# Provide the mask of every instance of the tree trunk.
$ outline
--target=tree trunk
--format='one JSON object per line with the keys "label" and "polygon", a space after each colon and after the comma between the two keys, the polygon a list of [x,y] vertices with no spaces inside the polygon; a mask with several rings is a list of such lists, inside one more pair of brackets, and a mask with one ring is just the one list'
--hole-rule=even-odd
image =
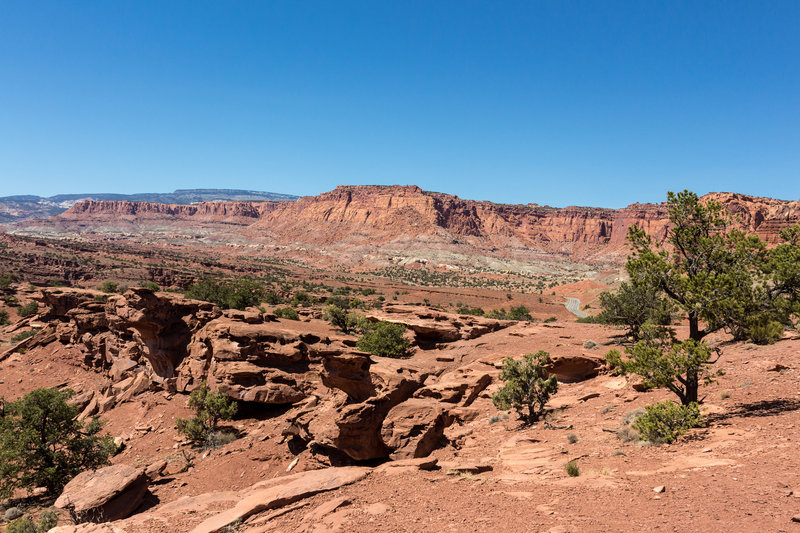
{"label": "tree trunk", "polygon": [[699,327],[699,319],[696,313],[692,312],[688,316],[690,331],[689,335],[692,340],[700,341],[702,338]]}
{"label": "tree trunk", "polygon": [[687,372],[686,383],[686,392],[685,397],[681,398],[683,405],[688,405],[691,403],[698,401],[698,394],[699,382],[697,369],[692,369]]}

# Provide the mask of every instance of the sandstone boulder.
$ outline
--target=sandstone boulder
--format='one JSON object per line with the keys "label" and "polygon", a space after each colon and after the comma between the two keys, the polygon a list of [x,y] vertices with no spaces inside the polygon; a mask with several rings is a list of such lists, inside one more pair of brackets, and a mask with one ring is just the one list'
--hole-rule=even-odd
{"label": "sandstone boulder", "polygon": [[457,404],[463,407],[469,406],[491,382],[492,378],[487,364],[477,362],[446,373],[421,389],[414,394],[414,398],[433,398],[444,402]]}
{"label": "sandstone boulder", "polygon": [[605,361],[600,357],[584,354],[580,355],[556,355],[552,357],[552,364],[548,370],[552,373],[556,375],[558,380],[562,382],[575,382],[582,381],[597,376],[599,372],[605,365]]}
{"label": "sandstone boulder", "polygon": [[394,407],[387,415],[383,423],[381,434],[385,445],[392,450],[391,458],[400,459],[425,457],[439,445],[444,433],[444,429],[452,423],[453,419],[442,404],[435,400],[413,398]]}
{"label": "sandstone boulder", "polygon": [[429,373],[410,361],[371,357],[368,376],[369,382],[361,387],[364,391],[371,390],[373,394],[362,401],[349,395],[350,384],[341,390],[328,391],[323,402],[313,401],[291,413],[284,433],[321,446],[337,450],[355,460],[367,460],[388,457],[392,450],[384,443],[381,433],[384,420],[391,409],[409,399],[415,391],[421,387]]}
{"label": "sandstone boulder", "polygon": [[81,473],[69,482],[55,503],[55,507],[68,510],[84,521],[103,522],[122,519],[133,513],[142,502],[149,486],[149,480],[144,470],[121,464]]}

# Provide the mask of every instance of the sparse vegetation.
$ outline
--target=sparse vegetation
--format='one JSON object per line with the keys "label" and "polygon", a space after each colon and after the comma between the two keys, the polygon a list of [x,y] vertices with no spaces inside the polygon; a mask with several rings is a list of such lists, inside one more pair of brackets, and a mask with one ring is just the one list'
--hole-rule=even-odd
{"label": "sparse vegetation", "polygon": [[364,317],[355,313],[347,311],[335,305],[329,305],[325,310],[324,315],[325,319],[329,321],[333,326],[341,330],[343,333],[348,334],[359,330],[364,331],[369,329],[369,325]]}
{"label": "sparse vegetation", "polygon": [[664,297],[659,289],[651,284],[639,283],[622,283],[615,293],[605,292],[600,294],[599,299],[602,310],[600,314],[592,318],[592,322],[613,324],[625,326],[629,335],[638,340],[641,327],[647,323],[659,325],[669,325],[673,318],[675,306],[669,299]]}
{"label": "sparse vegetation", "polygon": [[35,315],[39,309],[39,303],[35,301],[31,301],[19,307],[17,311],[18,315],[22,318],[24,318]]}
{"label": "sparse vegetation", "polygon": [[550,362],[549,353],[541,350],[533,354],[525,354],[522,361],[509,357],[504,360],[502,369],[499,379],[505,382],[505,386],[492,396],[493,403],[499,409],[505,410],[514,408],[525,422],[529,424],[538,420],[544,412],[544,408],[551,395],[557,393],[558,385],[555,375],[550,375],[545,368]]}
{"label": "sparse vegetation", "polygon": [[532,321],[533,319],[527,307],[521,304],[520,306],[512,307],[507,312],[504,308],[490,310],[485,316],[488,318],[504,320],[509,320]]}
{"label": "sparse vegetation", "polygon": [[40,330],[36,329],[31,329],[19,333],[11,338],[10,341],[15,344],[23,341],[31,337],[36,334]]}
{"label": "sparse vegetation", "polygon": [[456,313],[464,315],[479,316],[484,316],[485,313],[483,309],[479,307],[470,307],[466,305],[458,304],[456,309]]}
{"label": "sparse vegetation", "polygon": [[358,349],[370,353],[380,356],[397,358],[406,356],[411,343],[404,337],[406,327],[401,324],[395,324],[387,322],[378,322],[364,326],[368,329],[359,340],[357,344]]}
{"label": "sparse vegetation", "polygon": [[667,401],[645,406],[646,412],[633,423],[633,428],[640,432],[640,439],[657,444],[671,443],[691,429],[704,425],[704,420],[699,411],[697,404],[681,405],[671,401]]}
{"label": "sparse vegetation", "polygon": [[291,307],[275,308],[273,313],[279,318],[298,321],[300,319],[298,311]]}
{"label": "sparse vegetation", "polygon": [[156,283],[152,281],[145,281],[141,283],[141,287],[147,289],[151,290],[155,292],[160,291],[161,287]]}
{"label": "sparse vegetation", "polygon": [[291,307],[308,307],[312,306],[315,302],[314,297],[304,290],[299,290],[294,293],[290,303]]}
{"label": "sparse vegetation", "polygon": [[98,467],[106,464],[114,448],[113,440],[108,436],[100,437],[101,424],[96,418],[85,424],[77,420],[78,409],[66,401],[73,395],[72,391],[40,388],[13,402],[4,402],[0,398],[0,496],[9,496],[17,489],[30,489],[45,486],[49,494],[56,495],[68,481],[85,469]]}
{"label": "sparse vegetation", "polygon": [[578,477],[580,474],[580,470],[577,464],[577,461],[573,460],[566,463],[565,468],[567,474],[571,477]]}
{"label": "sparse vegetation", "polygon": [[107,280],[102,283],[98,289],[103,292],[109,294],[114,293],[118,293],[120,288],[119,283]]}
{"label": "sparse vegetation", "polygon": [[56,513],[52,511],[44,511],[40,516],[37,524],[27,517],[21,517],[9,523],[6,527],[6,533],[45,533],[58,525],[58,517]]}
{"label": "sparse vegetation", "polygon": [[236,415],[238,404],[220,392],[213,393],[205,382],[200,387],[191,392],[188,405],[195,410],[195,416],[189,419],[176,418],[176,429],[185,435],[188,439],[197,444],[205,443],[207,447],[211,444],[220,442],[224,437],[218,435],[217,426],[220,420],[230,420]]}
{"label": "sparse vegetation", "polygon": [[250,278],[244,278],[228,281],[223,281],[211,278],[207,278],[197,282],[189,287],[185,294],[187,298],[209,301],[224,309],[236,309],[243,310],[249,307],[258,305],[264,298],[266,291],[263,282]]}
{"label": "sparse vegetation", "polygon": [[0,326],[2,326],[10,324],[10,320],[8,312],[5,310],[0,310]]}
{"label": "sparse vegetation", "polygon": [[749,336],[753,343],[763,345],[773,344],[782,338],[784,331],[784,325],[777,321],[762,317],[762,318],[752,321],[749,330]]}
{"label": "sparse vegetation", "polygon": [[13,274],[4,274],[0,276],[0,290],[5,290],[9,288],[12,283],[16,283],[18,281],[18,277]]}

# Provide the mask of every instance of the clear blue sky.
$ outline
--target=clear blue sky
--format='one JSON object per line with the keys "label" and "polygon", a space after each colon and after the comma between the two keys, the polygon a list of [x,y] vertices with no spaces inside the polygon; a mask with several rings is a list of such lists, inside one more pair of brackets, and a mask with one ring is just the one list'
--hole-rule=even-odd
{"label": "clear blue sky", "polygon": [[666,191],[689,188],[701,193],[724,190],[789,199],[800,199],[800,1],[628,1],[334,1],[7,1],[0,8],[0,195],[82,192],[164,192],[179,188],[238,188],[313,195],[341,184],[416,184],[426,189],[500,202],[619,207],[635,201],[662,201]]}

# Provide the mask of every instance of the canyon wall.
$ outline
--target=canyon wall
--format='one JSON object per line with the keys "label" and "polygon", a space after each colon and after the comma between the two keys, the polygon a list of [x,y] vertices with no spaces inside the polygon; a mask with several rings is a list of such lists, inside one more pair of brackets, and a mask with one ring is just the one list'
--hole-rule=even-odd
{"label": "canyon wall", "polygon": [[[415,186],[342,186],[314,197],[303,197],[294,202],[205,202],[194,205],[160,204],[124,201],[81,201],[57,218],[64,221],[86,221],[113,219],[136,221],[156,220],[217,222],[247,226],[245,233],[254,236],[268,236],[277,242],[323,245],[350,244],[378,244],[401,240],[420,239],[427,241],[456,243],[462,241],[485,248],[500,247],[528,247],[551,251],[577,244],[623,246],[629,225],[638,224],[657,239],[664,236],[668,223],[667,208],[662,204],[634,204],[622,209],[582,207],[553,208],[534,204],[512,205],[460,199],[452,195],[424,191]],[[713,193],[705,196],[719,202],[737,216],[743,229],[772,243],[779,242],[779,230],[800,221],[800,202],[761,198],[731,193]]]}

